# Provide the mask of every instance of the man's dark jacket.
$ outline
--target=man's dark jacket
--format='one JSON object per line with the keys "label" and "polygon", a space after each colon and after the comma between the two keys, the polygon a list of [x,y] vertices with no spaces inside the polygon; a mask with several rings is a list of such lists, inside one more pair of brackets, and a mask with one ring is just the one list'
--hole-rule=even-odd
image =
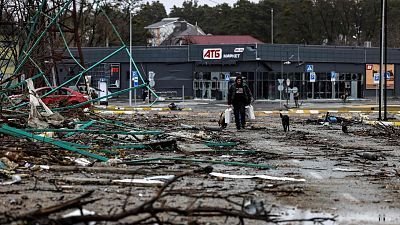
{"label": "man's dark jacket", "polygon": [[[237,104],[239,103],[237,99],[235,97],[236,93],[237,85],[235,82],[229,89],[228,94],[228,105]],[[242,84],[243,88],[244,92],[243,90],[245,102],[240,102],[243,103],[246,105],[248,105],[251,103],[252,97],[249,87],[245,84]]]}

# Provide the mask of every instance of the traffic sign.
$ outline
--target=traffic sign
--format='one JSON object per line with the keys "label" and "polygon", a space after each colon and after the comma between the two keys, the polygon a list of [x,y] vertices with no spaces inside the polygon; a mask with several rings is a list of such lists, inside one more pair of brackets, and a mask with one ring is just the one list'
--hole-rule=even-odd
{"label": "traffic sign", "polygon": [[386,77],[385,75],[386,79],[390,79],[390,72],[388,71],[385,73]]}
{"label": "traffic sign", "polygon": [[380,74],[381,73],[375,73],[373,74],[374,78],[374,84],[379,84]]}
{"label": "traffic sign", "polygon": [[310,72],[310,82],[315,82],[316,80],[316,76],[315,72]]}
{"label": "traffic sign", "polygon": [[290,86],[290,79],[286,79],[286,85],[289,86]]}
{"label": "traffic sign", "polygon": [[225,74],[225,81],[229,81],[230,79],[230,74],[226,73],[228,74]]}
{"label": "traffic sign", "polygon": [[313,69],[313,65],[306,65],[306,72],[313,72],[314,70]]}
{"label": "traffic sign", "polygon": [[149,78],[149,80],[154,80],[155,72],[151,71],[148,72]]}
{"label": "traffic sign", "polygon": [[153,87],[155,86],[155,81],[153,80],[152,79],[149,83],[150,86]]}
{"label": "traffic sign", "polygon": [[132,71],[132,73],[131,82],[132,80],[134,85],[132,86],[136,87],[139,86],[138,81],[138,72],[136,71]]}
{"label": "traffic sign", "polygon": [[292,87],[294,88],[288,88],[288,93],[297,93],[298,92],[298,88],[296,87]]}
{"label": "traffic sign", "polygon": [[279,84],[282,84],[284,81],[284,79],[278,79]]}
{"label": "traffic sign", "polygon": [[336,81],[336,72],[335,71],[331,71],[331,80],[332,82]]}
{"label": "traffic sign", "polygon": [[283,91],[284,90],[284,86],[283,85],[279,85],[278,87],[278,91]]}

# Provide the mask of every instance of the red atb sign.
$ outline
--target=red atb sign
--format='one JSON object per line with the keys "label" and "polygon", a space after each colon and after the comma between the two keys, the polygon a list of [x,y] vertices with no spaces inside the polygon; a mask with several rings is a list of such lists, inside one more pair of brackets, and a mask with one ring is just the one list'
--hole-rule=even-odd
{"label": "red atb sign", "polygon": [[222,57],[222,49],[220,48],[213,48],[211,49],[203,49],[203,59],[221,59]]}

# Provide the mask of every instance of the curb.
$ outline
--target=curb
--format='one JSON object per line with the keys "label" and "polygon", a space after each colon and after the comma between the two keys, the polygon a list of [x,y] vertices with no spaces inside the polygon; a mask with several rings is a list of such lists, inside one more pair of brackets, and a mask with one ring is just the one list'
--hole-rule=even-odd
{"label": "curb", "polygon": [[[147,110],[94,110],[95,113],[109,115],[126,115],[141,114],[156,113],[162,115],[170,115],[168,114],[177,115],[181,115],[214,116],[219,116],[222,112],[194,112],[190,110],[185,110],[179,111],[167,109],[168,110],[163,110],[159,108],[151,108]],[[377,113],[380,111],[372,111],[350,110],[325,110],[321,109],[317,110],[295,110],[291,109],[287,111],[281,111],[277,110],[271,111],[255,111],[255,116],[259,116],[259,117],[272,115],[281,113],[285,114],[294,115],[309,115],[324,114],[328,112],[331,113]],[[387,111],[394,114],[400,114],[400,111]]]}
{"label": "curb", "polygon": [[[114,106],[95,106],[96,110],[101,111],[99,110],[114,111],[176,111],[171,109],[167,107],[132,107]],[[190,111],[193,109],[189,108],[182,108],[182,109],[178,111]]]}
{"label": "curb", "polygon": [[400,126],[400,122],[395,121],[389,122],[391,121],[366,121],[363,123],[371,125],[379,125],[394,126]]}

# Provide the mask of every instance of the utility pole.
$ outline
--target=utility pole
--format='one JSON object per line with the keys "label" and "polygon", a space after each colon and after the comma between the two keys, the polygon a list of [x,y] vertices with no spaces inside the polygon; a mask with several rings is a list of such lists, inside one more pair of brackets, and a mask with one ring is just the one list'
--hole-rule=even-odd
{"label": "utility pole", "polygon": [[271,8],[271,44],[275,43],[274,42],[274,24],[273,20],[274,12],[273,8]]}
{"label": "utility pole", "polygon": [[387,7],[387,0],[384,0],[384,38],[385,36],[384,41],[385,45],[384,46],[384,57],[385,69],[384,84],[384,118],[383,120],[387,121],[387,80],[386,73],[388,73],[387,70]]}
{"label": "utility pole", "polygon": [[130,21],[129,19],[130,35],[130,46],[129,67],[129,89],[130,87],[129,96],[129,106],[132,106],[132,89],[131,91],[132,85],[132,64],[131,60],[132,56],[132,17],[131,13],[132,7],[132,1],[130,1],[129,4],[129,15]]}
{"label": "utility pole", "polygon": [[383,80],[384,76],[383,71],[384,70],[383,67],[384,59],[383,61],[384,55],[384,43],[383,43],[385,39],[384,37],[385,33],[385,26],[384,28],[385,22],[385,0],[381,0],[381,25],[380,44],[380,66],[379,85],[379,115],[378,120],[382,120],[382,112],[383,92]]}

